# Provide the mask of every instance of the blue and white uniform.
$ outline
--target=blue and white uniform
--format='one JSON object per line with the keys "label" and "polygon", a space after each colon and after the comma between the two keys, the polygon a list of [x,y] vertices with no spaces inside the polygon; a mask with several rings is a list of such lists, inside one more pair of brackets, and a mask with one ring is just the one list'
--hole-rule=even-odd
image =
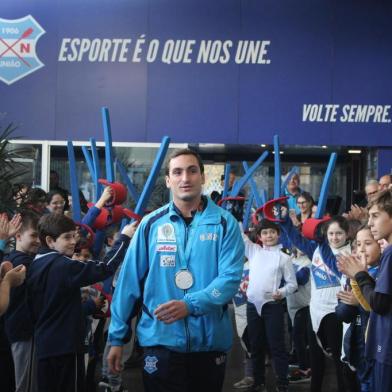
{"label": "blue and white uniform", "polygon": [[311,288],[310,311],[313,330],[317,334],[322,320],[327,315],[335,312],[335,308],[337,305],[337,294],[342,288],[341,280],[343,275],[338,271],[336,264],[336,257],[340,252],[351,254],[351,246],[348,244],[338,249],[332,249],[329,245],[327,241],[318,242],[309,240],[303,237],[292,224],[290,218],[280,225],[295,246],[303,252],[312,262],[310,267],[311,277]]}
{"label": "blue and white uniform", "polygon": [[[163,346],[173,351],[182,352],[229,351],[232,343],[232,328],[226,305],[236,293],[240,282],[244,261],[244,246],[237,222],[230,213],[217,206],[209,199],[204,198],[205,204],[203,211],[196,211],[191,223],[187,225],[173,202],[151,213],[142,220],[137,230],[126,255],[116,287],[111,309],[112,319],[109,331],[109,339],[112,346],[121,346],[130,326],[126,323],[136,311],[138,302],[142,301],[142,314],[136,330],[140,345],[144,347]],[[184,300],[189,310],[189,317],[167,325],[154,316],[154,311],[159,305],[171,300]],[[188,290],[177,288],[175,281],[176,273],[185,268],[193,275],[194,283]]]}

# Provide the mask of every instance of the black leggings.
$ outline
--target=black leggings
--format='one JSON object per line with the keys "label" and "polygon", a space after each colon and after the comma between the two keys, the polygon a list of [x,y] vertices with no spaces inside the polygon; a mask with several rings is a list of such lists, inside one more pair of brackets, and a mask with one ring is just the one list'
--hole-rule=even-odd
{"label": "black leggings", "polygon": [[309,344],[309,330],[308,325],[310,321],[309,307],[307,306],[300,309],[295,313],[294,323],[292,327],[292,335],[294,346],[296,353],[300,369],[306,371],[309,367],[309,354],[307,348]]}
{"label": "black leggings", "polygon": [[[324,348],[327,348],[331,354],[334,364],[337,384],[339,392],[345,392],[343,370],[343,364],[340,359],[341,357],[342,335],[342,323],[337,318],[335,313],[330,313],[322,319],[317,335]],[[309,323],[310,333],[310,355],[312,375],[311,380],[311,392],[321,392],[323,379],[325,368],[325,355],[317,341],[315,332],[312,329],[311,323]]]}

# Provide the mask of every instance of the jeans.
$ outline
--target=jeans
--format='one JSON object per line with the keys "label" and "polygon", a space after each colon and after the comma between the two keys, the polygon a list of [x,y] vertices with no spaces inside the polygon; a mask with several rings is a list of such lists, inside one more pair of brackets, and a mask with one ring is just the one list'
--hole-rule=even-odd
{"label": "jeans", "polygon": [[271,353],[275,371],[277,376],[278,385],[288,385],[288,363],[289,355],[285,344],[284,321],[284,308],[282,303],[278,302],[271,302],[264,304],[260,316],[257,312],[256,307],[248,301],[247,310],[248,334],[251,352],[251,358],[253,362],[253,371],[256,385],[265,384],[265,356],[268,345]]}

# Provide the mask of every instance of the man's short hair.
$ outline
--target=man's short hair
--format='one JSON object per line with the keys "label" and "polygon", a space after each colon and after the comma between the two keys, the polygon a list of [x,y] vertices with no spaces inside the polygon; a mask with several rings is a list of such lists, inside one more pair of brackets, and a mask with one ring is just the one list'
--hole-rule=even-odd
{"label": "man's short hair", "polygon": [[191,155],[195,157],[197,159],[201,174],[204,174],[204,165],[202,161],[200,156],[196,152],[189,149],[177,149],[172,152],[169,156],[166,161],[165,170],[165,174],[168,176],[170,173],[170,161],[175,158],[182,155]]}
{"label": "man's short hair", "polygon": [[46,236],[49,236],[55,240],[64,233],[71,231],[76,230],[76,226],[73,220],[66,216],[62,214],[56,213],[49,213],[51,214],[46,214],[41,217],[38,223],[38,232],[39,236],[42,246],[47,246],[46,240]]}
{"label": "man's short hair", "polygon": [[380,179],[386,177],[384,178],[388,178],[391,183],[392,181],[392,175],[390,174],[385,174],[381,176]]}
{"label": "man's short hair", "polygon": [[371,180],[368,180],[365,186],[365,187],[369,185],[377,185],[377,186],[379,185],[378,181],[374,179],[369,179]]}
{"label": "man's short hair", "polygon": [[373,199],[369,202],[367,207],[369,211],[373,206],[377,205],[376,206],[381,210],[387,212],[387,213],[391,218],[392,216],[392,195],[391,191],[388,189],[379,192],[375,195]]}
{"label": "man's short hair", "polygon": [[266,219],[262,219],[257,225],[255,229],[257,234],[259,235],[260,234],[262,230],[269,229],[271,229],[277,231],[278,235],[280,232],[280,227],[275,223]]}
{"label": "man's short hair", "polygon": [[29,210],[20,210],[19,213],[21,215],[21,219],[22,223],[21,227],[19,230],[20,234],[27,230],[32,229],[38,230],[38,224],[40,217],[36,212]]}

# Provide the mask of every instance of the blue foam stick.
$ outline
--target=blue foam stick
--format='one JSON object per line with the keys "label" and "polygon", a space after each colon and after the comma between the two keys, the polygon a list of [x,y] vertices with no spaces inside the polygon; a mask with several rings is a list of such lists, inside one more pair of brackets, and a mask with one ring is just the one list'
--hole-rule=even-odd
{"label": "blue foam stick", "polygon": [[70,175],[70,183],[72,199],[72,208],[73,220],[76,222],[81,222],[81,212],[79,194],[78,182],[77,181],[76,162],[73,145],[72,141],[68,141],[67,144],[68,157],[69,161]]}
{"label": "blue foam stick", "polygon": [[319,200],[316,213],[315,216],[316,219],[321,219],[324,215],[328,197],[328,193],[330,184],[335,166],[336,165],[337,155],[336,153],[332,153],[329,161],[325,176],[324,177],[319,197]]}
{"label": "blue foam stick", "polygon": [[[221,199],[222,199],[226,198],[228,194],[229,184],[229,180],[231,167],[230,163],[226,163],[225,166],[224,172],[223,187]],[[223,202],[221,205],[222,209],[226,207],[226,202]]]}
{"label": "blue foam stick", "polygon": [[279,137],[278,135],[274,135],[273,141],[274,147],[274,199],[278,199],[281,195],[281,173],[280,156],[279,141]]}
{"label": "blue foam stick", "polygon": [[225,166],[224,179],[224,185],[222,194],[222,198],[226,198],[228,194],[229,183],[229,179],[230,175],[231,165],[228,163],[227,162]]}
{"label": "blue foam stick", "polygon": [[249,169],[235,184],[235,185],[230,193],[230,196],[234,197],[238,196],[238,195],[240,191],[246,183],[251,177],[257,169],[263,162],[267,157],[268,155],[268,151],[265,151]]}
{"label": "blue foam stick", "polygon": [[243,227],[244,231],[248,228],[249,224],[250,217],[251,215],[252,207],[254,199],[254,195],[252,193],[248,199],[245,212],[243,216]]}
{"label": "blue foam stick", "polygon": [[95,181],[95,172],[92,158],[86,146],[82,146],[82,151],[84,155],[92,181]]}
{"label": "blue foam stick", "polygon": [[286,177],[286,178],[282,184],[281,189],[281,194],[283,195],[287,186],[287,185],[294,174],[299,174],[299,168],[296,166],[294,166],[289,172]]}
{"label": "blue foam stick", "polygon": [[99,199],[103,191],[102,186],[98,181],[101,177],[100,171],[100,167],[98,153],[96,145],[96,141],[95,138],[90,138],[90,142],[93,160],[95,175],[94,181],[96,189],[96,198],[95,202]]}
{"label": "blue foam stick", "polygon": [[113,183],[115,178],[114,171],[114,163],[112,147],[112,139],[111,130],[110,117],[108,108],[104,107],[101,110],[103,127],[104,129],[105,151],[106,176],[107,182]]}
{"label": "blue foam stick", "polygon": [[149,175],[142,192],[140,196],[136,206],[134,212],[139,215],[143,215],[148,202],[151,195],[160,171],[161,167],[166,155],[170,142],[170,138],[165,135],[162,140],[161,144],[155,159]]}
{"label": "blue foam stick", "polygon": [[[252,177],[249,180],[250,185],[252,193],[252,195],[256,203],[257,208],[261,207],[263,205],[261,197],[258,192],[256,183],[255,182]],[[243,161],[243,166],[246,173],[249,169],[248,165],[246,161]]]}
{"label": "blue foam stick", "polygon": [[264,205],[267,201],[267,194],[265,190],[266,189],[261,189],[260,195],[261,197],[262,205]]}
{"label": "blue foam stick", "polygon": [[123,181],[126,185],[129,191],[136,203],[137,203],[139,199],[139,195],[134,185],[130,179],[125,168],[122,164],[117,158],[116,161],[116,166],[120,174]]}
{"label": "blue foam stick", "polygon": [[[226,163],[225,167],[224,178],[224,182],[222,194],[222,199],[226,198],[228,196],[229,186],[230,175],[231,167],[230,163]],[[223,208],[227,207],[226,206],[226,202],[223,202],[221,206]]]}

